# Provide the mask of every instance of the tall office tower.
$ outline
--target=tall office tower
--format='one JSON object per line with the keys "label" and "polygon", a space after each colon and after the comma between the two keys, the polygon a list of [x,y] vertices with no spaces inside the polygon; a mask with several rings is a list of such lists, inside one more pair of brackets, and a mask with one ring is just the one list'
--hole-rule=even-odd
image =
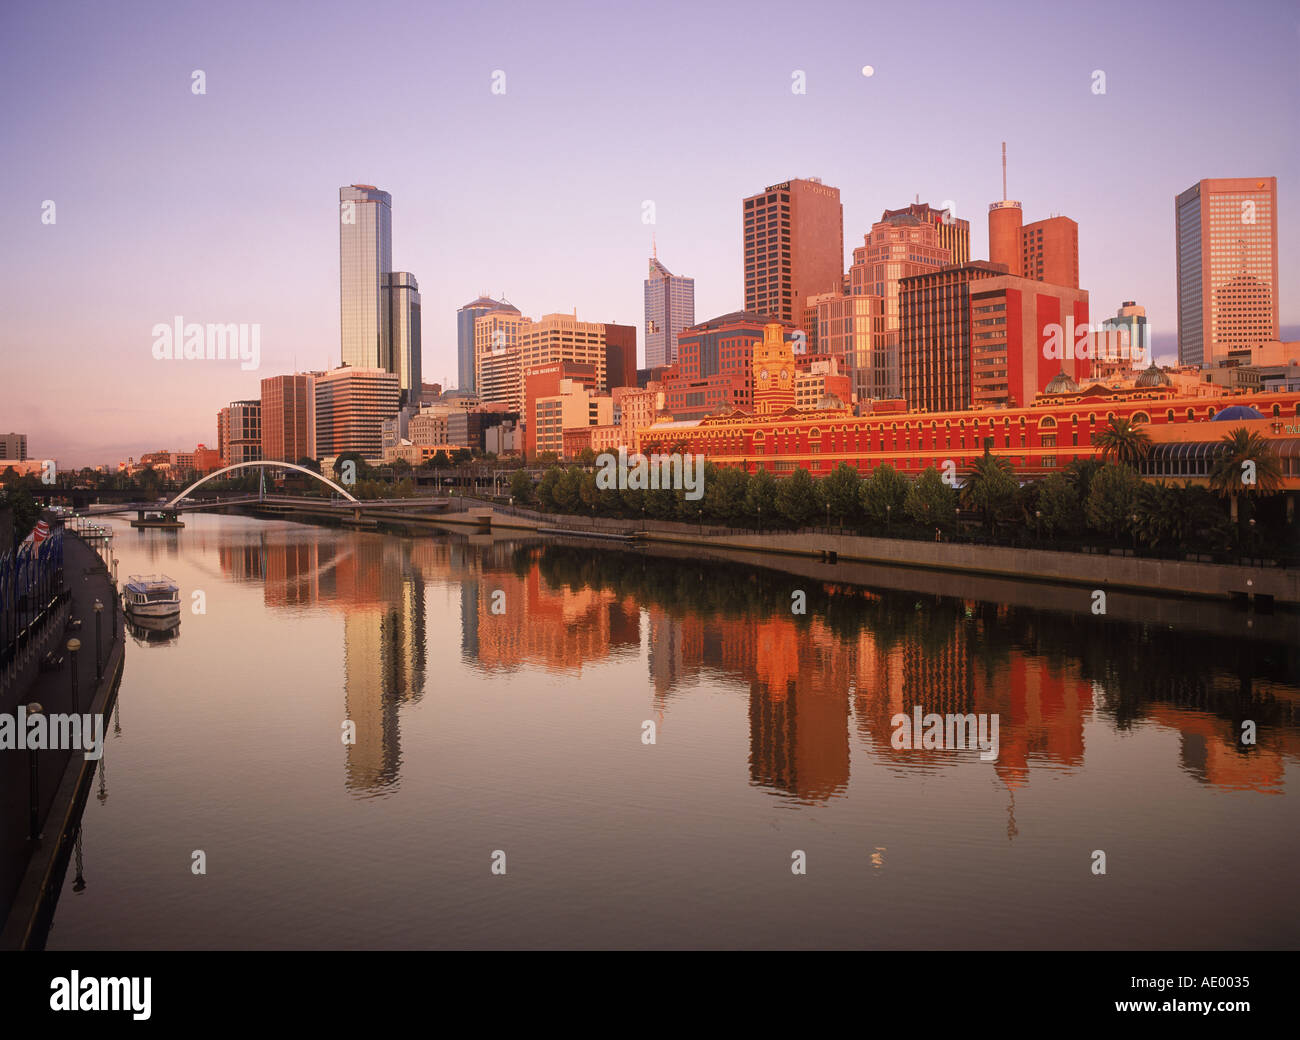
{"label": "tall office tower", "polygon": [[526,320],[516,308],[488,310],[480,314],[474,323],[475,360],[474,368],[478,399],[486,403],[505,403],[518,412],[522,407],[524,399],[524,384],[519,351],[519,330]]}
{"label": "tall office tower", "polygon": [[[796,179],[767,187],[763,192],[743,200],[744,264],[744,311],[762,314],[800,327],[810,311],[809,299],[816,295],[843,291],[843,218],[839,189],[822,184],[818,178]],[[809,336],[809,351],[815,350],[816,328],[802,330]]]}
{"label": "tall office tower", "polygon": [[536,366],[561,361],[571,361],[595,366],[596,382],[595,391],[600,394],[608,394],[606,326],[602,323],[578,321],[575,314],[550,314],[535,322],[527,319],[519,327],[520,366],[523,373]]}
{"label": "tall office tower", "polygon": [[1091,378],[1104,379],[1129,373],[1138,368],[1146,368],[1152,360],[1150,333],[1145,308],[1132,301],[1124,301],[1114,317],[1105,319],[1091,337],[1092,350]]}
{"label": "tall office tower", "polygon": [[235,401],[218,412],[218,450],[222,467],[261,459],[261,406],[258,400]]}
{"label": "tall office tower", "polygon": [[[849,276],[849,289],[851,297],[878,297],[883,301],[878,312],[856,306],[851,329],[847,325],[848,314],[838,315],[845,323],[844,332],[852,334],[851,348],[842,352],[840,342],[818,343],[819,352],[842,356],[858,402],[900,397],[899,344],[899,280],[953,264],[950,249],[939,245],[940,229],[933,223],[905,210],[880,220],[864,238],[864,244],[854,250]],[[842,307],[831,303],[827,318],[833,319]],[[858,318],[866,319],[867,327],[858,328]],[[884,322],[876,319],[877,312]]]}
{"label": "tall office tower", "polygon": [[1179,363],[1209,366],[1227,358],[1231,351],[1279,338],[1278,214],[1276,177],[1258,178],[1204,179],[1175,197],[1178,302]]}
{"label": "tall office tower", "polygon": [[391,354],[388,308],[385,299],[384,275],[391,273],[391,196],[371,185],[353,185],[339,189],[341,363],[359,368],[380,367],[390,370]]}
{"label": "tall office tower", "polygon": [[0,458],[8,460],[27,460],[27,434],[10,433],[8,434],[0,434]]}
{"label": "tall office tower", "polygon": [[884,211],[881,218],[882,223],[898,217],[914,217],[934,227],[938,234],[938,246],[950,251],[951,257],[950,263],[958,265],[966,263],[970,258],[970,222],[965,219],[957,218],[947,209],[936,209],[930,205],[918,202],[901,209]]}
{"label": "tall office tower", "polygon": [[376,367],[342,367],[315,376],[316,450],[321,458],[357,451],[366,460],[379,460],[382,455],[383,422],[397,413],[400,406],[400,388],[397,375]]}
{"label": "tall office tower", "polygon": [[649,272],[644,284],[645,368],[669,365],[677,362],[679,334],[694,324],[694,278],[673,275],[657,258],[657,253],[649,260]]}
{"label": "tall office tower", "polygon": [[304,458],[316,459],[315,432],[315,396],[313,375],[305,373],[264,378],[261,382],[261,428],[262,432],[261,459],[297,463]]}
{"label": "tall office tower", "polygon": [[1006,274],[1001,265],[980,261],[972,261],[959,267],[951,267],[903,279],[899,285],[900,335],[899,358],[901,395],[912,410],[947,411],[969,408],[972,402],[971,367],[971,296],[974,282]]}
{"label": "tall office tower", "polygon": [[413,403],[420,395],[422,384],[421,323],[421,301],[416,279],[408,272],[391,272],[383,275],[384,294],[389,313],[388,321],[391,345],[389,362],[381,366],[398,375],[403,403]]}
{"label": "tall office tower", "polygon": [[637,386],[636,343],[636,327],[612,323],[604,323],[606,368],[606,393],[616,387]]}
{"label": "tall office tower", "polygon": [[1070,218],[1058,215],[1021,227],[1021,247],[1022,251],[1021,270],[1023,277],[1059,286],[1079,289],[1078,244],[1078,224]]}
{"label": "tall office tower", "polygon": [[787,337],[787,330],[781,323],[772,323],[765,326],[763,340],[753,348],[753,398],[755,415],[778,415],[795,406],[795,365],[791,342]]}
{"label": "tall office tower", "polygon": [[476,394],[479,390],[478,379],[475,323],[478,318],[495,311],[500,311],[518,316],[520,311],[503,300],[497,301],[484,295],[462,306],[457,312],[457,335],[458,389]]}

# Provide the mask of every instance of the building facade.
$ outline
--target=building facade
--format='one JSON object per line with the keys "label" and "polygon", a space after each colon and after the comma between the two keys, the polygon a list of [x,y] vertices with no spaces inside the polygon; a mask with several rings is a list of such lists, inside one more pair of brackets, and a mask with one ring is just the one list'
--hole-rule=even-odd
{"label": "building facade", "polygon": [[384,276],[391,271],[391,196],[372,185],[352,185],[339,189],[341,363],[355,367],[389,367],[390,350],[389,311],[385,297]]}
{"label": "building facade", "polygon": [[[694,278],[673,275],[655,256],[650,259],[648,275],[644,283],[645,367],[665,366],[676,362],[678,354],[678,337],[683,330],[694,325]],[[620,383],[613,385],[632,385]]]}
{"label": "building facade", "polygon": [[378,460],[382,458],[384,420],[397,415],[400,405],[400,385],[396,375],[378,367],[358,368],[344,366],[321,374],[315,378],[316,449],[320,457],[336,457],[345,452],[357,452],[366,460]]}
{"label": "building facade", "polygon": [[936,209],[930,205],[917,202],[901,209],[884,211],[879,223],[887,223],[896,218],[909,217],[917,219],[934,227],[937,234],[937,244],[940,248],[948,250],[950,257],[949,263],[960,265],[970,260],[970,221],[956,217],[950,209]]}
{"label": "building facade", "polygon": [[478,393],[478,350],[476,324],[478,318],[495,311],[502,311],[519,317],[519,310],[503,300],[494,300],[486,296],[481,296],[457,310],[457,341],[458,389],[473,393]]}
{"label": "building facade", "polygon": [[1179,363],[1212,365],[1228,356],[1231,351],[1279,338],[1278,214],[1276,177],[1256,178],[1203,179],[1176,197],[1175,204]]}
{"label": "building facade", "polygon": [[804,323],[809,297],[843,290],[843,218],[839,189],[824,185],[818,178],[792,180],[769,186],[762,192],[742,200],[744,272],[744,310],[789,323],[793,327]]}
{"label": "building facade", "polygon": [[421,301],[417,280],[409,272],[391,272],[383,275],[384,296],[388,309],[388,323],[390,336],[388,360],[382,367],[398,376],[403,403],[414,403],[422,391]]}
{"label": "building facade", "polygon": [[315,395],[313,375],[305,373],[264,378],[261,382],[261,459],[297,463],[304,458],[316,459],[317,455],[315,440]]}
{"label": "building facade", "polygon": [[218,451],[222,467],[261,459],[262,432],[261,423],[261,404],[259,400],[235,401],[218,412]]}

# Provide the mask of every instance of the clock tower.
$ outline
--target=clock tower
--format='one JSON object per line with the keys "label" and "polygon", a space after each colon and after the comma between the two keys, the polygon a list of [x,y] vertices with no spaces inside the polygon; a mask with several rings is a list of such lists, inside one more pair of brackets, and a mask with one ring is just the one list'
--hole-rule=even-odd
{"label": "clock tower", "polygon": [[792,345],[786,340],[786,327],[779,323],[769,323],[764,328],[764,337],[762,343],[755,346],[753,357],[753,398],[756,415],[775,415],[795,406],[795,367]]}

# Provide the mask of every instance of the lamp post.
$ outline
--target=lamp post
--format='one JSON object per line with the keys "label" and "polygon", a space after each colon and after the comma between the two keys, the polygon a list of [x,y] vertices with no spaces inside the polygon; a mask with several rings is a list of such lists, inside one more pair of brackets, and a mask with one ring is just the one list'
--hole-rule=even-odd
{"label": "lamp post", "polygon": [[[29,747],[28,751],[29,763],[29,836],[32,841],[40,838],[39,827],[38,769],[37,765],[36,750]],[[43,711],[42,705],[36,702],[32,702],[27,705],[27,716],[40,715]]]}
{"label": "lamp post", "polygon": [[889,531],[891,527],[892,515],[892,504],[886,503],[887,521],[887,531]]}
{"label": "lamp post", "polygon": [[1133,541],[1133,545],[1134,551],[1136,551],[1137,545],[1137,532],[1138,516],[1134,513],[1131,517]]}
{"label": "lamp post", "polygon": [[1035,510],[1036,526],[1036,540],[1041,542],[1041,520],[1042,514],[1041,510]]}
{"label": "lamp post", "polygon": [[74,712],[79,712],[78,681],[77,655],[80,648],[80,640],[76,638],[68,639],[66,646],[71,658],[71,683],[72,703]]}
{"label": "lamp post", "polygon": [[104,604],[97,598],[93,604],[95,619],[96,657],[96,677],[97,681],[101,679],[103,674],[102,657],[102,642],[101,621]]}

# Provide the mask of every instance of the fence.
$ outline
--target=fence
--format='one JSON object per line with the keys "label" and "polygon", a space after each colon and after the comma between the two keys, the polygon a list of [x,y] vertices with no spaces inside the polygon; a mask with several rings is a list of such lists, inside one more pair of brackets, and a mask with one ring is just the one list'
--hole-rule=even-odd
{"label": "fence", "polygon": [[63,535],[62,522],[56,518],[50,523],[50,535],[38,546],[26,543],[0,556],[0,685],[6,685],[16,669],[23,664],[48,628],[49,622],[65,608],[68,592],[64,571]]}

